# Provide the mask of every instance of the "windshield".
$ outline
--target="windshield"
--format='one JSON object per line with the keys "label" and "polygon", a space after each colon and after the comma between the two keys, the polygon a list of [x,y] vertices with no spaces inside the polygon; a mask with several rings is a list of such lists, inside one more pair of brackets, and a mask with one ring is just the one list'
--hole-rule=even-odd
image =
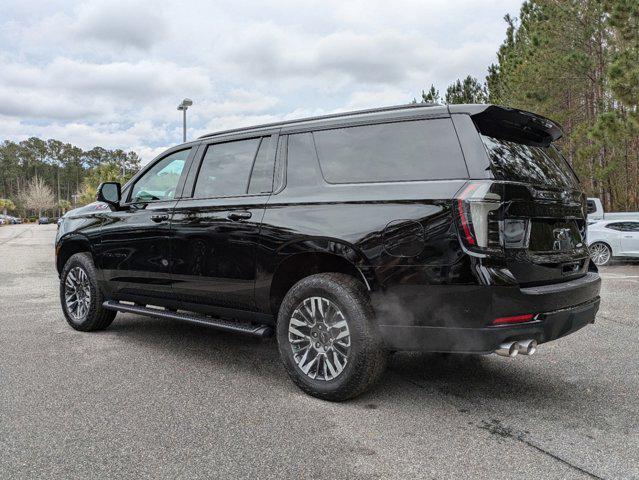
{"label": "windshield", "polygon": [[566,161],[554,146],[545,147],[533,146],[483,135],[482,139],[487,149],[490,160],[492,173],[496,179],[522,182],[554,188],[579,188],[579,181]]}

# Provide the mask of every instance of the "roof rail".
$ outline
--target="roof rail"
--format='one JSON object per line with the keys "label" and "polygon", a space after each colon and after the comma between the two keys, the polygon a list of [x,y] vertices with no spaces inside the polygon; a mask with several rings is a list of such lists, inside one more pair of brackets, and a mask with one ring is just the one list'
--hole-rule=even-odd
{"label": "roof rail", "polygon": [[284,121],[232,129],[206,134],[199,137],[200,139],[205,138],[232,133],[264,128],[281,126],[306,122],[344,117],[367,114],[376,113],[413,108],[417,108],[441,106],[441,104],[433,103],[413,103],[407,104],[352,111],[336,113],[324,115]]}

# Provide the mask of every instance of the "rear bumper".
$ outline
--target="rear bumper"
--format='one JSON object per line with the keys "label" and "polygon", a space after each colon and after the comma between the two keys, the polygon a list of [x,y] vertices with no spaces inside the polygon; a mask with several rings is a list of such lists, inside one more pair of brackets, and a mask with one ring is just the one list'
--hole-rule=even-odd
{"label": "rear bumper", "polygon": [[[394,350],[410,350],[443,352],[491,353],[503,342],[535,338],[539,344],[554,340],[574,332],[593,322],[600,305],[599,293],[601,281],[598,273],[592,272],[579,279],[559,284],[525,288],[497,287],[483,287],[481,292],[461,292],[454,300],[448,296],[446,303],[456,308],[456,312],[451,309],[411,309],[410,324],[388,320],[397,319],[397,315],[384,317],[378,326],[380,332],[388,348]],[[534,313],[534,320],[523,323],[492,326],[490,322],[497,317]],[[431,297],[425,306],[433,305]]]}
{"label": "rear bumper", "polygon": [[551,341],[572,333],[595,321],[595,317],[599,307],[601,298],[597,297],[591,301],[583,304],[568,308],[540,314],[533,321],[520,324],[471,328],[419,326],[380,325],[380,331],[388,348],[394,350],[413,350],[439,352],[490,353],[497,349],[500,344],[509,341],[529,339],[535,339],[539,344]]}

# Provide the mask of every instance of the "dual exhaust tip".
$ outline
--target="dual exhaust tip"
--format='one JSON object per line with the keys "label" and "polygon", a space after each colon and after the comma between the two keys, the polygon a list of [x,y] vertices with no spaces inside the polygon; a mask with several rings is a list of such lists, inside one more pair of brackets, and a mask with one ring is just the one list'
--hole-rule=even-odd
{"label": "dual exhaust tip", "polygon": [[526,355],[533,355],[537,350],[538,345],[536,340],[532,339],[510,342],[508,342],[501,344],[498,349],[493,352],[501,356],[514,357],[519,354]]}

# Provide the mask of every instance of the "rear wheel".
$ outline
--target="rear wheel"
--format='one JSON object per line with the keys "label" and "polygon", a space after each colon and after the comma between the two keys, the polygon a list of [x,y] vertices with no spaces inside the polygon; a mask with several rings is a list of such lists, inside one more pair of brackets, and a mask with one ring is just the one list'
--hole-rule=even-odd
{"label": "rear wheel", "polygon": [[70,257],[62,270],[60,285],[60,296],[62,308],[67,321],[74,329],[82,331],[92,331],[107,328],[116,316],[116,312],[104,309],[102,305],[104,300],[97,282],[97,273],[90,254],[84,253],[79,253]]}
{"label": "rear wheel", "polygon": [[326,400],[339,401],[350,399],[362,393],[373,385],[383,373],[387,356],[373,322],[374,316],[365,288],[358,280],[348,275],[333,273],[326,273],[306,277],[293,286],[284,299],[278,316],[277,337],[281,357],[289,375],[302,390],[309,394]]}
{"label": "rear wheel", "polygon": [[599,266],[603,266],[609,264],[612,258],[612,254],[611,250],[609,246],[602,242],[594,242],[590,247],[591,258],[595,264]]}

